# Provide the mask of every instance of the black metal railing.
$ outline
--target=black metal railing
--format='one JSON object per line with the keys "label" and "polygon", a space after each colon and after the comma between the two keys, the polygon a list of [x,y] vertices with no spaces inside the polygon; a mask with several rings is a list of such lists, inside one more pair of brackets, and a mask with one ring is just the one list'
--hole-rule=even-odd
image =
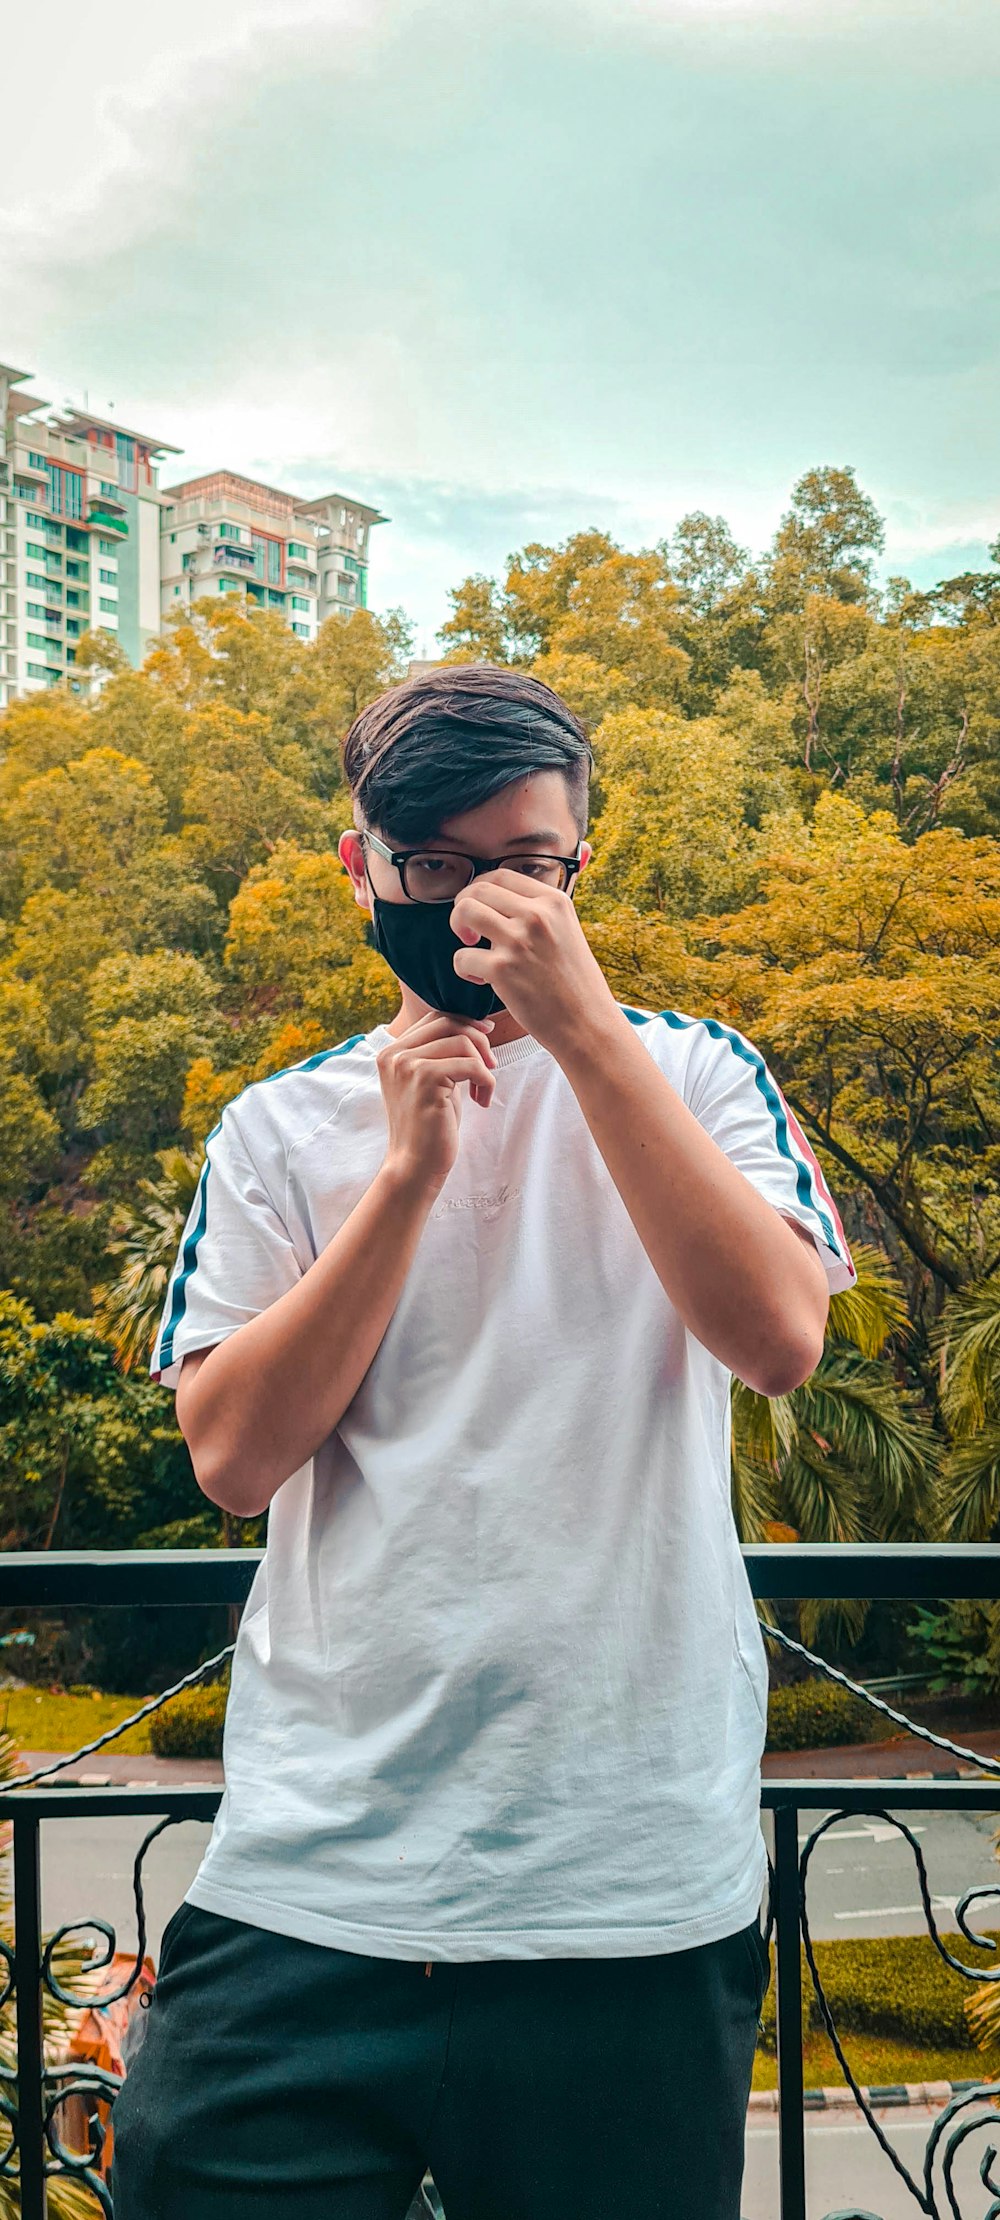
{"label": "black metal railing", "polygon": [[[928,2136],[922,2178],[916,2180],[889,2142],[865,2093],[854,2080],[823,1991],[809,1932],[806,1892],[809,1862],[817,1839],[841,1818],[860,1814],[892,1821],[914,1851],[928,1930],[945,1961],[974,1982],[1000,1977],[1000,1967],[971,1966],[953,1956],[937,1934],[922,1853],[905,1823],[891,1815],[912,1810],[1000,1812],[1000,1764],[975,1779],[766,1780],[761,1805],[773,1815],[774,1839],[768,1924],[775,1945],[780,2220],[806,2220],[805,2123],[801,1966],[803,1949],[826,2029],[861,2114],[927,2220],[1000,2220],[1000,2186],[991,2173],[997,2153],[988,2146],[978,2170],[990,2203],[977,2214],[961,2212],[954,2191],[955,2156],[970,2134],[987,2128],[1000,2135],[1000,2116],[992,2106],[1000,2085],[986,2081],[963,2088],[938,2115]],[[107,1964],[115,1953],[114,1931],[102,1920],[80,1918],[42,1944],[40,1830],[42,1820],[132,1815],[157,1817],[136,1858],[139,1939],[135,1980],[145,1941],[139,1873],[149,1843],[170,1823],[214,1818],[222,1788],[96,1787],[61,1781],[55,1772],[51,1784],[0,1789],[0,1820],[13,1824],[14,1951],[0,1941],[0,2007],[16,2001],[17,2071],[0,2075],[0,2113],[9,2127],[8,2145],[0,2154],[0,2178],[17,2184],[22,2220],[46,2220],[47,2183],[59,2174],[87,2183],[98,2211],[113,2220],[111,2194],[100,2170],[103,2135],[95,2100],[112,2104],[121,2079],[86,2065],[45,2066],[41,2008],[45,1992],[90,2008],[112,1995],[73,1997],[54,1979],[51,1954],[60,1938],[87,1927],[107,1937]],[[34,1608],[245,1603],[262,1550],[222,1550],[36,1553],[0,1555],[0,1607]],[[816,1545],[785,1544],[743,1548],[754,1596],[767,1601],[853,1598],[919,1601],[1000,1597],[1000,1545]],[[85,2099],[91,2111],[91,2151],[69,2151],[60,2139],[56,2114],[73,2095]],[[964,1919],[969,1902],[994,1891],[973,1888],[956,1906],[956,1921],[971,1946],[978,1940]],[[827,1813],[799,1851],[799,1814]],[[878,2220],[858,2206],[826,2220]],[[428,2187],[427,2212],[438,2209]]]}

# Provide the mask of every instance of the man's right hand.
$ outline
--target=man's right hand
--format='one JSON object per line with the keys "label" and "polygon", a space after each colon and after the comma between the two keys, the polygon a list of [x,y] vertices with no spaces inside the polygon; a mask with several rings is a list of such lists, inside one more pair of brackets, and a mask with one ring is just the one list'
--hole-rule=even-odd
{"label": "man's right hand", "polygon": [[460,1126],[460,1085],[468,1083],[474,1102],[488,1108],[495,1088],[495,1061],[487,1038],[493,1021],[468,1019],[432,1012],[386,1042],[375,1056],[390,1130],[385,1163],[435,1190],[445,1183],[457,1156]]}

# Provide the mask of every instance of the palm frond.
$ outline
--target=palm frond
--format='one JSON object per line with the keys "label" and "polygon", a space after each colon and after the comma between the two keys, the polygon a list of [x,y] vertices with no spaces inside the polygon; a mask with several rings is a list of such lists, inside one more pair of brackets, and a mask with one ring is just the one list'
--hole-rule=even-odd
{"label": "palm frond", "polygon": [[835,1338],[853,1345],[863,1357],[874,1358],[881,1354],[890,1338],[911,1334],[912,1326],[901,1285],[890,1261],[881,1250],[870,1244],[858,1243],[851,1250],[857,1273],[857,1282],[852,1288],[833,1294],[830,1299],[828,1329]]}
{"label": "palm frond", "polygon": [[986,1541],[995,1533],[1000,1516],[1000,1420],[993,1420],[972,1437],[952,1444],[947,1451],[942,1470],[942,1484],[945,1531],[951,1540]]}
{"label": "palm frond", "polygon": [[948,1298],[930,1339],[942,1362],[941,1409],[953,1438],[957,1441],[972,1439],[996,1413],[1000,1394],[1000,1271]]}
{"label": "palm frond", "polygon": [[890,1367],[883,1361],[867,1359],[850,1350],[827,1349],[814,1374],[793,1394],[800,1430],[832,1442],[842,1463],[852,1471],[878,1509],[878,1532],[883,1539],[916,1538],[918,1533],[929,1533],[941,1524],[937,1478],[940,1450],[938,1441],[915,1396],[902,1389]]}

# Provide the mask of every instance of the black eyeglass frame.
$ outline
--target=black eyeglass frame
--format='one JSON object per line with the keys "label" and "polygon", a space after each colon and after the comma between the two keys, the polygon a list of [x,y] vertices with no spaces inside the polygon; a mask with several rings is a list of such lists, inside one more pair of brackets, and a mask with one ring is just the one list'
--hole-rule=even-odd
{"label": "black eyeglass frame", "polygon": [[[490,859],[481,859],[455,851],[435,851],[423,848],[394,852],[372,832],[365,830],[359,836],[363,842],[367,842],[399,871],[404,897],[418,906],[440,906],[436,904],[420,903],[420,899],[411,895],[406,884],[406,864],[416,856],[437,853],[444,859],[467,862],[472,865],[472,877],[465,883],[470,886],[477,876],[517,860],[528,861],[536,852],[527,850],[522,857],[502,856]],[[573,876],[582,869],[582,840],[574,857],[556,856],[538,850],[537,860],[554,861],[562,865],[568,874],[565,884],[559,891],[569,893]],[[445,896],[443,900],[455,899]]]}

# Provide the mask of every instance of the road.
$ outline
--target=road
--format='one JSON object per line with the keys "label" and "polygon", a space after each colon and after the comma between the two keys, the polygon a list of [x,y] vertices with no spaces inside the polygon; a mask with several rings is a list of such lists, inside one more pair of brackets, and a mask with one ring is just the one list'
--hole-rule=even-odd
{"label": "road", "polygon": [[[913,1850],[894,1825],[851,1815],[821,1835],[809,1860],[807,1898],[810,1932],[817,1941],[842,1936],[927,1932]],[[918,1843],[926,1866],[933,1912],[938,1928],[953,1927],[955,1902],[971,1887],[994,1886],[998,1892],[996,1903],[985,1899],[969,1913],[972,1926],[1000,1928],[1000,1866],[992,1842],[999,1822],[996,1813],[975,1815],[917,1811],[902,1816]],[[799,1815],[800,1852],[811,1832],[829,1816],[826,1811]],[[764,1831],[773,1855],[771,1814],[764,1814]]]}
{"label": "road", "polygon": [[[920,2208],[863,2120],[809,2119],[806,2138],[807,2220],[825,2220],[826,2215],[854,2215],[855,2209],[883,2220],[917,2220]],[[779,2220],[777,2129],[770,2124],[748,2128],[742,2203],[743,2220]],[[882,2111],[877,2115],[884,2133],[903,2159],[913,2177],[922,2184],[926,2143],[938,2114],[925,2106]],[[971,2134],[958,2153],[953,2176],[958,2211],[969,2220],[979,2220],[990,2205],[978,2171],[988,2142],[1000,2142],[1000,2115],[993,2114],[993,2134]],[[932,2176],[941,2212],[950,2210],[939,2163]]]}

